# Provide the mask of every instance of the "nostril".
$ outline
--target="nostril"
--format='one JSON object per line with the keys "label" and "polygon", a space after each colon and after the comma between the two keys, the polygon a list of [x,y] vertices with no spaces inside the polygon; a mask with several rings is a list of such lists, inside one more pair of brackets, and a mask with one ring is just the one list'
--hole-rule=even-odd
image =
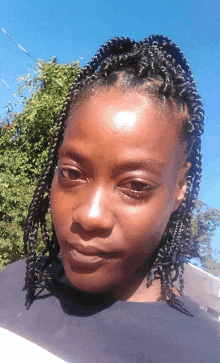
{"label": "nostril", "polygon": [[102,215],[96,216],[88,214],[84,214],[80,215],[79,213],[75,213],[72,219],[75,224],[79,225],[85,230],[89,232],[91,232],[94,230],[107,230],[112,229],[113,225],[113,219],[110,214],[106,215]]}
{"label": "nostril", "polygon": [[89,241],[95,237],[104,238],[102,239],[107,238],[111,235],[112,231],[113,228],[106,229],[106,228],[95,227],[91,228],[91,226],[82,225],[81,223],[77,223],[76,221],[73,221],[71,228],[71,233],[75,234],[73,235],[78,235],[81,239],[85,241]]}

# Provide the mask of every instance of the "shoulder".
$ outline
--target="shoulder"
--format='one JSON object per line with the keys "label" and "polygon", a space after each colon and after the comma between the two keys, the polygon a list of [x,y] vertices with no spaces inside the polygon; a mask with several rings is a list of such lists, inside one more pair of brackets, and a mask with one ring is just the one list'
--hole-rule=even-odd
{"label": "shoulder", "polygon": [[1,285],[0,294],[0,322],[1,324],[6,310],[10,313],[11,309],[16,309],[20,305],[21,301],[25,301],[26,292],[25,289],[25,278],[26,262],[24,258],[23,260],[17,261],[13,263],[6,266],[0,273],[0,287]]}
{"label": "shoulder", "polygon": [[26,261],[27,260],[24,259],[17,261],[8,265],[0,272],[0,276],[1,290],[5,288],[8,289],[11,285],[11,288],[22,282],[24,286],[24,282],[26,267]]}
{"label": "shoulder", "polygon": [[[4,285],[9,288],[9,285],[13,286],[17,286],[23,284],[24,287],[26,268],[26,259],[23,259],[12,263],[8,265],[1,271],[0,272],[0,279],[1,287],[2,289]],[[61,260],[59,264],[58,264],[54,262],[46,269],[52,278],[56,279],[63,267]],[[42,259],[42,263],[44,261],[45,257]]]}
{"label": "shoulder", "polygon": [[[1,285],[0,294],[0,324],[1,322],[1,316],[4,316],[7,310],[9,316],[13,312],[27,310],[25,305],[27,294],[27,288],[25,283],[26,269],[26,259],[22,259],[6,266],[0,273],[0,287]],[[53,264],[47,268],[47,270],[52,279],[56,280],[62,268],[62,264],[51,263]],[[53,290],[50,294],[45,284],[45,288],[40,287],[36,289],[35,294],[39,298],[39,302],[44,296],[45,303],[51,299],[46,299],[46,296],[50,296],[53,294]]]}
{"label": "shoulder", "polygon": [[26,259],[23,259],[19,260],[15,262],[9,264],[0,271],[0,276],[4,273],[8,273],[10,271],[19,269],[20,270],[25,270],[26,266]]}
{"label": "shoulder", "polygon": [[140,326],[144,329],[150,325],[151,327],[151,331],[155,330],[155,333],[159,334],[163,332],[166,336],[172,336],[175,341],[177,335],[180,334],[191,336],[192,340],[197,339],[205,339],[205,341],[215,344],[220,340],[220,324],[217,319],[213,318],[210,314],[200,307],[198,303],[194,301],[188,296],[183,296],[179,298],[185,308],[191,315],[191,316],[183,312],[176,306],[172,305],[165,301],[152,303],[125,303],[119,302],[115,305],[119,306],[121,315],[125,314],[130,317],[130,321],[135,321],[135,323],[139,322]]}
{"label": "shoulder", "polygon": [[182,296],[182,301],[187,309],[193,314],[194,320],[195,321],[203,327],[206,331],[210,329],[216,331],[220,339],[220,325],[218,321],[218,320],[213,317],[204,309],[196,302],[189,297],[190,296]]}

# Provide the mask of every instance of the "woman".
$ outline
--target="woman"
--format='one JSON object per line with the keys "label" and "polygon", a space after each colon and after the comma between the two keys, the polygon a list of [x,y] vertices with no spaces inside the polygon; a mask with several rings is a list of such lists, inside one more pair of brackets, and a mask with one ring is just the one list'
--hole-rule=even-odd
{"label": "woman", "polygon": [[[24,261],[13,264],[1,272],[1,279],[7,285],[4,291],[4,302],[0,316],[5,316],[2,326],[40,345],[68,362],[217,362],[219,357],[218,326],[188,298],[182,296],[184,263],[191,257],[198,257],[198,247],[190,239],[190,219],[201,181],[201,135],[203,131],[203,110],[189,66],[179,48],[168,38],[155,35],[138,43],[128,38],[115,38],[103,45],[88,65],[84,67],[71,88],[58,122],[48,161],[29,209],[24,239],[27,253],[26,288],[21,291],[24,268]],[[42,255],[36,253],[38,229],[40,225],[46,248]],[[51,239],[47,231],[46,213],[50,207],[54,232]],[[179,277],[181,290],[175,289],[174,283]],[[21,302],[27,292],[26,311]]]}

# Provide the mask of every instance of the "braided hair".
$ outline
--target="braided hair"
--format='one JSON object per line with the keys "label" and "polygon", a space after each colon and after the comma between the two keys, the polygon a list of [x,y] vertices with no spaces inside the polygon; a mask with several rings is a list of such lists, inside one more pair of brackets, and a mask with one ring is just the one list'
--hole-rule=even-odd
{"label": "braided hair", "polygon": [[[159,100],[174,101],[180,111],[187,107],[189,117],[182,118],[182,140],[186,146],[186,160],[192,163],[187,178],[187,189],[184,199],[176,211],[172,213],[162,238],[152,257],[152,264],[147,276],[147,286],[150,286],[158,273],[161,280],[161,294],[158,301],[167,296],[170,302],[185,313],[190,315],[173,291],[174,282],[179,278],[180,284],[180,292],[182,293],[184,285],[183,281],[184,263],[193,257],[199,257],[199,248],[190,238],[190,225],[192,213],[200,188],[202,171],[201,152],[201,136],[203,132],[204,113],[201,100],[197,92],[193,76],[188,63],[179,47],[168,38],[160,35],[153,35],[137,43],[129,38],[114,38],[104,44],[90,61],[81,71],[70,88],[65,104],[57,120],[57,127],[54,136],[47,164],[43,172],[29,208],[24,235],[25,250],[27,255],[26,285],[29,292],[27,303],[28,309],[36,288],[52,282],[51,278],[45,269],[53,262],[57,260],[60,250],[54,229],[52,237],[49,237],[45,216],[49,208],[50,189],[58,161],[58,151],[63,139],[68,113],[81,102],[85,102],[85,97],[89,97],[95,88],[118,86],[119,82],[123,88],[129,90],[133,89],[152,94]],[[40,226],[45,246],[43,253],[36,254],[37,237]],[[47,258],[41,258],[47,253]]]}

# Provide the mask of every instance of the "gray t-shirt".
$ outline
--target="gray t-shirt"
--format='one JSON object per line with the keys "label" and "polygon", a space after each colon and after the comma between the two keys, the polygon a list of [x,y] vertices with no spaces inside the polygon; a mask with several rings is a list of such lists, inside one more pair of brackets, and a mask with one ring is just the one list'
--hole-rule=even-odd
{"label": "gray t-shirt", "polygon": [[[169,363],[215,363],[220,362],[220,324],[197,306],[199,305],[186,296],[180,298],[186,307],[194,316],[188,316],[171,306],[167,302],[139,303],[120,301],[109,301],[91,294],[79,292],[58,281],[55,287],[36,291],[38,295],[28,311],[25,307],[26,290],[24,286],[25,271],[26,265],[24,259],[6,267],[0,274],[0,326],[40,346],[66,361],[70,363],[131,363]],[[52,276],[57,279],[62,266],[54,264],[49,269]]]}

